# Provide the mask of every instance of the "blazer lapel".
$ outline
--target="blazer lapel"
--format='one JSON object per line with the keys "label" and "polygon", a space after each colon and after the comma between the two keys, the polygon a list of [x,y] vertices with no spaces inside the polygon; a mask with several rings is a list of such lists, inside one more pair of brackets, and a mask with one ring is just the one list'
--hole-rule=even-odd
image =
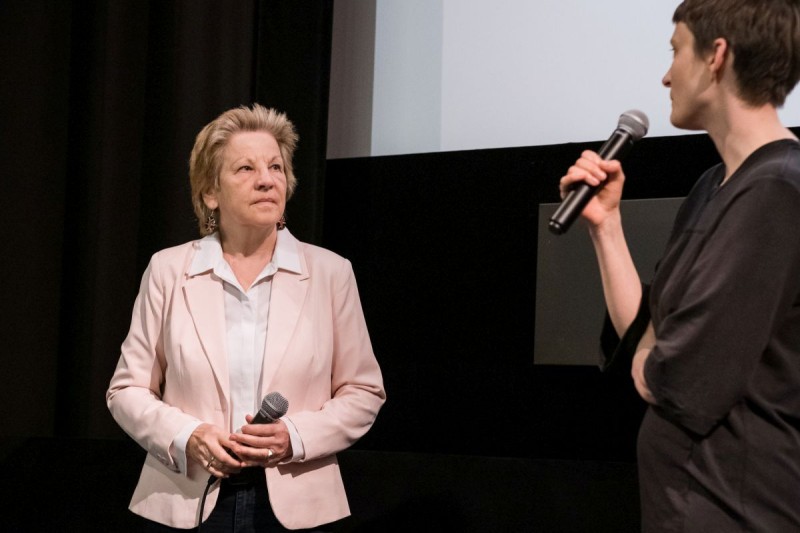
{"label": "blazer lapel", "polygon": [[308,282],[309,274],[303,257],[301,254],[302,274],[283,271],[276,272],[273,278],[265,351],[265,357],[262,373],[262,381],[265,391],[269,391],[279,367],[286,353],[290,341],[300,317],[308,289]]}
{"label": "blazer lapel", "polygon": [[229,384],[229,376],[225,343],[225,317],[224,296],[221,283],[212,280],[208,273],[188,278],[184,286],[184,292],[188,308],[195,326],[196,331],[223,395],[226,405],[230,397]]}

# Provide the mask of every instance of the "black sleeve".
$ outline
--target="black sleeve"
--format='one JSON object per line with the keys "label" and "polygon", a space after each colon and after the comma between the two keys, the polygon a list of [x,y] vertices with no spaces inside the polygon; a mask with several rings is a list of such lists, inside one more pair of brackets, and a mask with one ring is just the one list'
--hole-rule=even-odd
{"label": "black sleeve", "polygon": [[784,323],[793,303],[800,266],[800,225],[797,220],[800,209],[800,188],[785,179],[751,179],[726,202],[723,214],[694,229],[698,242],[691,262],[684,273],[671,289],[673,295],[659,302],[665,308],[656,325],[656,343],[644,366],[644,376],[663,416],[698,435],[706,435],[743,399],[757,373],[765,351],[774,339],[773,335]]}

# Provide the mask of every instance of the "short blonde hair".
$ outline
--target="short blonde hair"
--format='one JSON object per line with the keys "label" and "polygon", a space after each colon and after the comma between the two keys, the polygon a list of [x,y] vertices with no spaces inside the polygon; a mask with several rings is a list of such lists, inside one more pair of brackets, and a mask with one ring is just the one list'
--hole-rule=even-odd
{"label": "short blonde hair", "polygon": [[271,134],[276,140],[282,156],[287,182],[287,200],[291,197],[298,182],[293,172],[292,159],[299,138],[292,123],[285,114],[255,103],[252,107],[242,106],[224,112],[206,126],[198,133],[190,156],[189,171],[193,209],[197,217],[200,234],[204,236],[214,232],[207,228],[205,223],[212,211],[204,204],[203,195],[218,190],[220,173],[223,161],[223,153],[233,135],[240,132],[254,132],[263,131]]}

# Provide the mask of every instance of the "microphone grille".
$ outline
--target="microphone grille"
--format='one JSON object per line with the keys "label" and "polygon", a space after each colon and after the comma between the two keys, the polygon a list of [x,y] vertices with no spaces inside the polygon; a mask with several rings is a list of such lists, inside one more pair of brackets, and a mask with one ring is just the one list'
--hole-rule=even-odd
{"label": "microphone grille", "polygon": [[263,398],[261,406],[261,411],[272,419],[276,420],[286,414],[288,410],[288,400],[279,393],[277,392],[270,392]]}
{"label": "microphone grille", "polygon": [[647,116],[641,111],[633,109],[625,112],[619,117],[618,127],[626,131],[630,134],[634,141],[637,141],[646,135],[649,127],[649,121]]}

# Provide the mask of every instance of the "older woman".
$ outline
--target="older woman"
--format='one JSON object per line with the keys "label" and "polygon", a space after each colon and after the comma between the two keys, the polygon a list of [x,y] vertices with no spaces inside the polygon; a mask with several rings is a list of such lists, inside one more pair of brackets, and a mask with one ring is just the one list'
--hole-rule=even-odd
{"label": "older woman", "polygon": [[[296,185],[291,163],[298,136],[284,114],[256,105],[228,110],[199,132],[190,159],[191,194],[203,238],[155,253],[145,271],[133,311],[131,326],[107,394],[108,407],[118,424],[148,452],[130,507],[153,530],[187,529],[202,524],[202,531],[233,531],[233,523],[249,522],[261,532],[321,527],[350,514],[335,453],[347,448],[370,429],[385,399],[381,372],[372,349],[351,265],[347,260],[327,250],[298,241],[285,227],[284,208]],[[277,392],[288,401],[288,411],[273,423],[251,423],[266,393]]]}

